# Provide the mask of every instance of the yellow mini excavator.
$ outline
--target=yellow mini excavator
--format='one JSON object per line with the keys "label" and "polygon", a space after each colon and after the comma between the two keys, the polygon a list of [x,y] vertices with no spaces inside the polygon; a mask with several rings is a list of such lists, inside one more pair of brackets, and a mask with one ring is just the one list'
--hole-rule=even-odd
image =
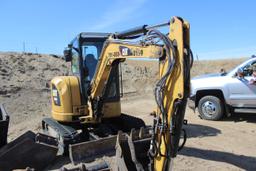
{"label": "yellow mini excavator", "polygon": [[[171,170],[172,166],[172,160],[185,143],[186,137],[185,131],[182,129],[182,125],[187,123],[184,119],[185,109],[190,89],[190,69],[192,65],[193,58],[190,48],[190,27],[188,22],[179,17],[174,17],[168,22],[152,26],[145,25],[121,32],[113,33],[80,33],[67,47],[64,51],[64,58],[67,62],[71,62],[72,76],[57,76],[51,80],[52,117],[43,119],[42,126],[44,133],[43,139],[50,139],[45,135],[56,138],[58,143],[52,143],[58,146],[58,154],[68,154],[73,164],[90,161],[102,155],[115,155],[116,158],[114,166],[110,170],[151,170],[164,171]],[[127,59],[138,59],[141,58],[157,59],[159,63],[159,79],[155,87],[154,92],[157,107],[154,117],[154,121],[152,126],[146,126],[142,120],[131,116],[122,114],[120,98],[123,93],[120,64]],[[168,33],[163,33],[158,29],[164,27],[168,27]],[[94,167],[94,170],[99,170],[105,167],[105,164]],[[185,137],[183,143],[179,143],[181,136]],[[83,167],[76,170],[87,170]],[[65,168],[62,170],[70,170]]]}
{"label": "yellow mini excavator", "polygon": [[[131,155],[133,160],[131,168],[129,169],[126,158],[122,158],[120,163],[124,164],[122,168],[126,165],[128,170],[134,169],[140,170],[145,169],[149,165],[152,170],[168,170],[171,166],[171,158],[176,156],[179,146],[179,142],[184,121],[184,115],[187,98],[189,94],[191,58],[189,29],[189,23],[178,17],[174,17],[168,22],[153,26],[149,26],[145,25],[121,32],[117,33],[81,33],[70,43],[64,52],[64,57],[67,62],[71,62],[73,76],[69,76],[55,77],[51,82],[52,106],[52,118],[47,118],[43,120],[43,127],[45,131],[56,137],[59,137],[64,153],[69,143],[70,156],[74,161],[75,156],[89,155],[88,149],[98,148],[101,151],[112,143],[108,141],[109,137],[102,139],[100,133],[107,130],[106,136],[112,135],[116,134],[115,130],[123,130],[123,128],[117,127],[112,119],[107,125],[104,121],[108,118],[115,118],[124,127],[130,125],[136,129],[144,126],[134,119],[128,124],[124,124],[129,120],[122,120],[120,97],[122,88],[120,88],[119,64],[127,59],[136,59],[141,58],[158,59],[159,63],[159,78],[154,91],[157,108],[154,123],[146,138],[142,136],[144,130],[140,130],[137,138],[134,139],[136,132],[132,131],[131,137],[121,136],[126,134],[119,134],[113,138],[119,140],[114,142],[119,144],[119,153],[123,153],[122,140],[126,139],[130,141],[129,146],[130,152],[119,156]],[[143,160],[145,164],[139,164],[139,160],[135,160],[137,146],[132,142],[136,139],[142,141],[147,138],[142,147],[149,147],[145,150],[148,155],[150,160]],[[169,26],[169,34],[163,34],[157,28]],[[76,143],[90,141],[83,146],[80,144],[77,148]],[[106,125],[99,132],[95,131],[104,124]],[[94,141],[94,147],[91,145],[90,140]],[[98,147],[96,142],[100,142]],[[104,141],[108,142],[103,145]]]}

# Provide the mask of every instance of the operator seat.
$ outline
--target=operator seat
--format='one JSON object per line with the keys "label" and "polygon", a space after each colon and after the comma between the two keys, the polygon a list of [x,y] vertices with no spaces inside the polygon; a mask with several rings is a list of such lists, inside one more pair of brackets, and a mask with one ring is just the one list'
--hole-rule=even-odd
{"label": "operator seat", "polygon": [[94,75],[97,63],[97,60],[96,60],[94,55],[92,54],[87,54],[85,58],[84,65],[85,63],[85,67],[87,67],[89,71],[88,77],[89,75],[89,80],[93,80],[92,79]]}

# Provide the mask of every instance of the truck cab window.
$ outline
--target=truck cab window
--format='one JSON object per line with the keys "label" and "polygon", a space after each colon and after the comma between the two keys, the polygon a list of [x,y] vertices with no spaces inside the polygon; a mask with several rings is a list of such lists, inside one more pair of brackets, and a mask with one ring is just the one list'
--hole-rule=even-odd
{"label": "truck cab window", "polygon": [[256,62],[255,61],[243,67],[244,75],[245,76],[247,77],[252,75],[252,70],[253,66],[256,66]]}

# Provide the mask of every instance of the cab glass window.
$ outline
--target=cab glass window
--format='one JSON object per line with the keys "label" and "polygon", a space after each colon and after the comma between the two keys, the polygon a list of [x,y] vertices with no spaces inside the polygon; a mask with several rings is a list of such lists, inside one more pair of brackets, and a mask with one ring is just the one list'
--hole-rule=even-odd
{"label": "cab glass window", "polygon": [[78,42],[76,39],[73,43],[72,52],[72,58],[71,65],[72,73],[75,74],[79,74],[79,59],[78,46]]}
{"label": "cab glass window", "polygon": [[82,51],[84,63],[84,67],[87,67],[88,71],[88,79],[91,80],[92,80],[93,77],[95,72],[98,60],[100,56],[103,44],[103,42],[84,42],[82,47]]}
{"label": "cab glass window", "polygon": [[73,49],[72,50],[72,71],[74,74],[78,74],[79,72],[79,55],[77,51]]}

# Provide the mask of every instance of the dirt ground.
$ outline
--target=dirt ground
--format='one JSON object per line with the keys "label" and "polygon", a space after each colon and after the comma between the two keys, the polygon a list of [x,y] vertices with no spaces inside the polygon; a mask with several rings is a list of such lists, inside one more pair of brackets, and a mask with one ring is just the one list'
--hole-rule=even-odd
{"label": "dirt ground", "polygon": [[[194,113],[191,109],[187,108],[185,117],[188,121],[188,125],[185,126],[188,136],[188,138],[185,146],[174,161],[174,170],[226,170],[256,170],[256,149],[255,144],[256,138],[256,115],[250,114],[233,114],[230,118],[225,118],[221,121],[206,121],[199,118],[198,113]],[[149,114],[154,108],[155,103],[153,99],[148,97],[144,98],[134,98],[134,97],[127,100],[122,103],[122,108],[124,113],[130,113],[141,118],[148,123],[150,123],[152,119]]]}
{"label": "dirt ground", "polygon": [[[186,128],[188,134],[188,138],[185,146],[174,162],[174,170],[256,170],[256,115],[250,114],[234,114],[230,117],[217,122],[201,120],[197,115],[199,115],[188,108],[186,109],[186,118],[188,121]],[[47,55],[42,55],[10,53],[0,53],[0,103],[5,103],[7,111],[10,114],[11,120],[8,140],[11,141],[29,129],[36,132],[40,131],[41,119],[50,116],[50,92],[47,84],[54,76],[63,75],[69,75],[69,67],[63,60]],[[157,75],[157,65],[155,62],[145,61],[140,62],[136,61],[127,61],[122,67],[124,82],[125,97],[122,101],[122,112],[142,118],[147,124],[151,124],[152,118],[149,114],[155,109],[155,103],[152,94],[153,86],[156,81]],[[213,72],[217,72],[222,68],[229,70],[243,61],[245,59],[238,59],[236,60],[202,61],[196,61],[192,70],[192,76]],[[57,169],[68,162],[66,158],[50,169],[52,170]]]}
{"label": "dirt ground", "polygon": [[[250,114],[233,114],[230,118],[225,118],[221,121],[206,121],[199,118],[198,113],[194,113],[191,109],[187,108],[185,117],[188,121],[188,125],[184,126],[187,132],[188,138],[184,148],[179,152],[177,157],[174,160],[173,171],[193,171],[204,170],[213,171],[217,170],[224,171],[233,171],[248,170],[252,171],[256,170],[256,150],[255,146],[256,136],[256,115]],[[150,114],[155,108],[155,103],[151,95],[145,95],[144,97],[138,96],[126,96],[122,102],[122,113],[133,115],[144,120],[147,125],[151,124],[153,118]],[[59,158],[56,163],[47,169],[52,170],[56,170],[63,165],[68,168],[72,167],[69,163],[68,159]],[[115,162],[116,161],[112,158],[105,157],[104,160],[109,162]]]}

